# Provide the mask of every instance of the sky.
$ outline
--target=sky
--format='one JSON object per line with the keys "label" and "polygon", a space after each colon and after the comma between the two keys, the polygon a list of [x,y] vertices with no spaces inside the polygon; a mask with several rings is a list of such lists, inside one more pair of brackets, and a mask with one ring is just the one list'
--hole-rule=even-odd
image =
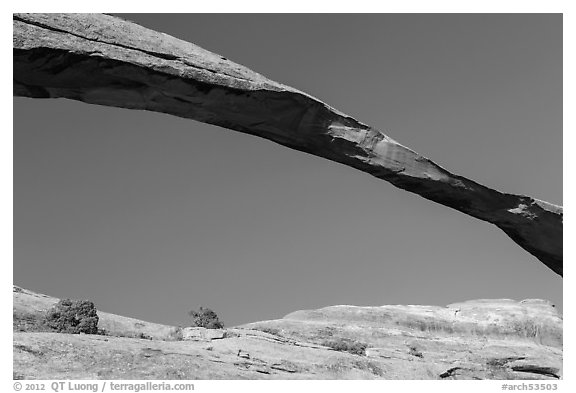
{"label": "sky", "polygon": [[[163,114],[90,105],[74,101],[14,98],[14,284],[56,297],[91,299],[100,310],[155,322],[187,326],[187,311],[210,306],[227,326],[280,317],[293,311],[342,304],[373,306],[389,304],[443,305],[477,298],[549,299],[562,311],[562,279],[492,225],[411,194],[357,170],[248,135]],[[503,192],[526,195],[562,205],[562,16],[558,14],[434,14],[276,15],[122,14],[124,18],[202,46],[273,79],[306,92],[362,122],[371,125],[452,172]]]}

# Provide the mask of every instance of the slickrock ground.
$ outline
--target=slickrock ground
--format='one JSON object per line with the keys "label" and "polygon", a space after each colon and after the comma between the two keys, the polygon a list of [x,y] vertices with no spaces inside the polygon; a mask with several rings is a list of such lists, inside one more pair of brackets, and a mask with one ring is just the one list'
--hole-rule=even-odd
{"label": "slickrock ground", "polygon": [[257,322],[237,327],[211,331],[201,328],[184,329],[185,341],[175,341],[176,328],[100,312],[100,327],[107,331],[109,335],[74,335],[57,333],[35,332],[38,320],[58,300],[14,286],[14,377],[21,379],[557,379],[562,377],[562,318],[551,304],[542,300],[476,300],[445,306],[389,306],[373,307],[335,306],[309,311],[297,311],[277,320]]}

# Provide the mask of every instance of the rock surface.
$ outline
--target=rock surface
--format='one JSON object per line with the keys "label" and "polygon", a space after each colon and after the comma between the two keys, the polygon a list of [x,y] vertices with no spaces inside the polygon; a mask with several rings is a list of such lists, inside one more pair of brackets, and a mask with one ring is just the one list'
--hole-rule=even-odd
{"label": "rock surface", "polygon": [[[67,334],[25,331],[17,322],[24,316],[41,318],[43,312],[58,300],[15,287],[14,300],[14,374],[15,378],[36,379],[403,379],[531,379],[552,380],[562,378],[562,319],[550,303],[540,300],[477,300],[445,306],[387,306],[375,307],[333,306],[316,310],[298,311],[277,320],[257,322],[237,327],[211,331],[201,328],[185,328],[191,341],[174,341],[173,328],[168,326],[148,332],[156,332],[154,339],[142,339],[137,333],[127,337]],[[118,316],[99,312],[102,322],[110,324]],[[132,320],[134,326],[142,321]],[[126,323],[130,318],[120,317]]]}
{"label": "rock surface", "polygon": [[[14,332],[27,332],[39,330],[44,330],[39,326],[39,321],[47,310],[48,310],[57,303],[59,299],[42,294],[36,293],[17,286],[13,286],[13,328]],[[118,337],[128,337],[158,339],[165,339],[176,333],[175,327],[158,324],[104,312],[98,310],[99,321],[98,328],[103,330],[109,334]]]}
{"label": "rock surface", "polygon": [[213,340],[222,339],[226,337],[226,331],[223,329],[208,329],[200,327],[189,327],[182,329],[182,339],[185,341],[209,341]]}
{"label": "rock surface", "polygon": [[329,159],[361,170],[423,197],[496,225],[518,244],[559,275],[563,272],[562,208],[530,197],[499,192],[447,171],[435,163],[393,140],[378,129],[363,124],[307,94],[276,82],[195,45],[112,16],[93,14],[14,14],[13,22],[14,95],[35,98],[67,98],[94,104],[161,112],[212,124],[268,139],[291,148]]}

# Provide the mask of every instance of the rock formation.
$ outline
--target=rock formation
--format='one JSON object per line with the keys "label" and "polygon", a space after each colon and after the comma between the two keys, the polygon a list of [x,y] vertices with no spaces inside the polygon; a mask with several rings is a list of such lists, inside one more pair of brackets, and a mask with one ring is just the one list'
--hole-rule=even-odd
{"label": "rock formation", "polygon": [[562,320],[553,306],[547,301],[531,299],[518,302],[510,299],[488,300],[484,299],[452,304],[445,307],[433,306],[383,306],[377,307],[333,306],[320,309],[294,312],[279,320],[258,322],[244,326],[278,334],[282,336],[331,347],[339,343],[341,348],[354,348],[354,343],[364,348],[364,356],[374,362],[375,366],[389,373],[387,378],[410,379],[508,379],[557,378],[561,375]]}
{"label": "rock formation", "polygon": [[14,95],[35,98],[68,98],[88,103],[161,112],[212,124],[268,139],[288,147],[354,167],[423,197],[496,225],[518,244],[559,275],[563,272],[562,207],[525,196],[502,193],[450,172],[390,138],[379,130],[364,124],[305,93],[276,82],[195,45],[112,16],[96,14],[14,14],[13,22]]}
{"label": "rock formation", "polygon": [[107,330],[108,335],[77,335],[44,332],[32,326],[58,300],[14,286],[14,376],[29,379],[404,379],[529,379],[552,380],[562,378],[562,319],[551,304],[542,300],[476,300],[445,306],[383,306],[377,307],[333,306],[316,310],[298,311],[277,320],[263,321],[226,329],[184,328],[179,338],[186,341],[175,341],[174,328],[119,316],[98,311],[101,327]]}

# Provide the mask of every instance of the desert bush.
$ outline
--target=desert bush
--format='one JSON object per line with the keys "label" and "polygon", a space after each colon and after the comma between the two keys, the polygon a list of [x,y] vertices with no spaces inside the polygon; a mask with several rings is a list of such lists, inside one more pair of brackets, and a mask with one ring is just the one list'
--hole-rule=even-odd
{"label": "desert bush", "polygon": [[271,327],[263,326],[258,326],[253,329],[260,331],[270,334],[278,336],[282,335],[280,329]]}
{"label": "desert bush", "polygon": [[331,326],[326,326],[328,327],[324,327],[317,330],[316,335],[317,337],[322,338],[326,338],[333,337],[335,334],[337,330],[337,329]]}
{"label": "desert bush", "polygon": [[192,327],[203,327],[209,329],[220,329],[224,328],[224,324],[220,321],[216,313],[210,309],[201,307],[197,312],[193,310],[188,313],[192,318]]}
{"label": "desert bush", "polygon": [[138,332],[140,333],[135,334],[135,338],[141,339],[152,340],[153,340],[153,337],[143,332]]}
{"label": "desert bush", "polygon": [[534,338],[538,337],[540,335],[541,325],[537,323],[534,319],[528,319],[520,321],[514,321],[512,324],[512,329],[513,333],[521,337]]}
{"label": "desert bush", "polygon": [[367,344],[348,339],[335,339],[331,340],[323,341],[321,345],[329,347],[337,351],[344,352],[348,352],[357,355],[365,355],[365,351],[367,347]]}
{"label": "desert bush", "polygon": [[412,345],[413,346],[409,346],[409,354],[416,357],[423,358],[423,356],[422,352],[417,349],[417,347]]}
{"label": "desert bush", "polygon": [[104,336],[109,336],[111,335],[109,331],[105,329],[101,328],[98,328],[96,334]]}
{"label": "desert bush", "polygon": [[90,334],[98,334],[98,329],[97,327],[99,319],[96,309],[93,302],[86,300],[78,300],[62,299],[46,313],[46,325],[52,329],[59,332],[77,334],[81,333]]}

